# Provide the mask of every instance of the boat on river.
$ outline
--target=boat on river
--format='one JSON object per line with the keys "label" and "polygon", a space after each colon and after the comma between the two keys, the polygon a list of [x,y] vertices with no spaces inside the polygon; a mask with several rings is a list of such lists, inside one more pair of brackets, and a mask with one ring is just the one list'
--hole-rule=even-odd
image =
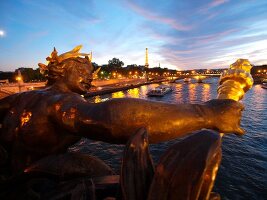
{"label": "boat on river", "polygon": [[267,89],[267,83],[262,83],[261,87],[265,89]]}
{"label": "boat on river", "polygon": [[157,96],[161,97],[168,93],[172,91],[172,88],[170,86],[166,85],[162,85],[164,84],[160,85],[157,87],[151,90],[147,93],[147,96]]}

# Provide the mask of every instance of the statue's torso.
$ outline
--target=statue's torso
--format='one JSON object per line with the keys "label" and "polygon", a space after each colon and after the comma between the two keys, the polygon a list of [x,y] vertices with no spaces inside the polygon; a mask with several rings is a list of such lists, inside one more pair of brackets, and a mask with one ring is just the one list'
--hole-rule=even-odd
{"label": "statue's torso", "polygon": [[67,147],[79,140],[79,137],[71,135],[67,130],[63,130],[50,116],[50,109],[54,108],[53,104],[59,99],[62,98],[62,94],[54,94],[53,91],[45,90],[38,91],[34,91],[22,93],[12,102],[10,109],[4,118],[2,126],[1,143],[10,148],[9,150],[12,158],[12,160],[19,160],[18,163],[14,163],[14,165],[21,165],[24,161],[26,165],[47,155],[58,153],[66,151]]}

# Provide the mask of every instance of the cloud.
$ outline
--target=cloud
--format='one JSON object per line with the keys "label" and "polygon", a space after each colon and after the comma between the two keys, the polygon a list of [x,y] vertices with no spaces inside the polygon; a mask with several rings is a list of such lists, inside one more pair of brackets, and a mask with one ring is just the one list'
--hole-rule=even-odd
{"label": "cloud", "polygon": [[200,8],[198,12],[203,14],[208,12],[209,10],[222,5],[230,1],[228,0],[214,0],[212,1],[206,5]]}
{"label": "cloud", "polygon": [[96,23],[100,21],[101,21],[96,15],[94,11],[94,5],[92,0],[83,0],[78,3],[74,3],[71,1],[63,1],[65,2],[56,6],[58,6],[65,10],[66,12],[75,17],[79,19],[80,19],[91,22],[92,23]]}
{"label": "cloud", "polygon": [[227,3],[229,0],[214,0],[210,3],[209,3],[207,7],[210,9],[211,8],[216,7],[223,4]]}
{"label": "cloud", "polygon": [[194,52],[198,52],[196,51],[202,52],[206,49],[212,49],[214,52],[214,46],[218,46],[218,44],[224,44],[226,38],[234,37],[233,36],[234,33],[238,33],[238,29],[228,29],[230,30],[225,30],[220,32],[216,32],[216,33],[198,36],[185,36],[180,38],[178,43],[169,43],[169,42],[164,45],[163,44],[164,48],[166,48],[178,53],[187,54]]}
{"label": "cloud", "polygon": [[162,16],[159,15],[152,12],[141,7],[129,0],[127,0],[127,4],[129,8],[130,8],[137,13],[149,20],[159,23],[167,25],[171,27],[176,30],[181,31],[187,31],[192,29],[194,27],[192,26],[184,25],[180,23],[175,19]]}
{"label": "cloud", "polygon": [[[99,23],[100,19],[96,14],[94,7],[93,1],[89,0],[82,0],[78,3],[74,3],[71,1],[64,1],[64,3],[62,3],[58,1],[43,1],[25,0],[24,2],[23,0],[24,8],[29,15],[36,15],[37,13],[41,15],[44,20],[48,20],[48,19],[52,22],[73,24],[74,26],[76,26],[82,22]],[[33,20],[35,24],[36,22],[34,21],[34,17]],[[72,23],[77,22],[75,24]]]}
{"label": "cloud", "polygon": [[253,32],[249,34],[247,30],[229,29],[217,33],[199,36],[188,37],[181,39],[181,42],[177,44],[167,43],[161,47],[160,51],[163,57],[168,63],[172,63],[173,65],[183,69],[194,68],[203,68],[226,67],[230,64],[234,62],[238,58],[249,58],[253,63],[257,63],[257,60],[263,60],[267,52],[267,31],[261,31],[257,33]]}
{"label": "cloud", "polygon": [[221,40],[225,37],[238,32],[238,29],[229,29],[231,30],[227,30],[220,32],[219,32],[212,34],[201,36],[194,37],[190,38],[188,38],[189,40],[194,42],[196,43],[191,46],[193,47],[202,46],[208,44],[210,44],[216,42],[216,43],[220,40]]}
{"label": "cloud", "polygon": [[170,43],[177,43],[182,41],[180,37],[170,35],[161,30],[156,28],[152,28],[151,26],[146,26],[145,24],[138,27],[142,30],[143,34],[144,33],[156,43],[161,42],[161,44]]}
{"label": "cloud", "polygon": [[[262,0],[256,1],[241,1],[217,0],[195,1],[181,1],[173,0],[164,2],[159,0],[149,1],[136,0],[106,1],[82,0],[74,3],[70,1],[63,5],[62,1],[47,1],[19,0],[18,5],[10,4],[3,17],[9,37],[1,39],[1,49],[8,50],[1,57],[1,63],[13,62],[7,54],[24,54],[16,57],[18,67],[29,60],[35,59],[34,63],[37,63],[37,58],[43,60],[55,45],[62,52],[69,50],[78,44],[83,44],[86,52],[93,51],[95,63],[103,64],[114,57],[121,59],[125,64],[144,64],[145,47],[149,48],[149,62],[151,67],[158,66],[159,61],[162,67],[181,68],[185,69],[196,68],[207,68],[228,66],[239,57],[247,57],[254,63],[264,62],[267,52],[267,47],[266,1]],[[251,16],[250,13],[254,10],[256,14]],[[13,32],[14,37],[10,37]]]}

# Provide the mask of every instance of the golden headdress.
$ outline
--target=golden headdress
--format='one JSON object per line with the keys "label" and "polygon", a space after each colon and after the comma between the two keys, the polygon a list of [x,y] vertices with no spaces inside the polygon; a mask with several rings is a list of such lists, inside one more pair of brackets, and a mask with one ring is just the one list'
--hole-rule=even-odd
{"label": "golden headdress", "polygon": [[59,64],[63,61],[69,58],[75,58],[81,56],[85,56],[90,61],[91,61],[88,56],[91,54],[81,53],[79,52],[82,47],[82,45],[78,45],[80,46],[77,46],[72,50],[62,54],[58,56],[58,53],[54,47],[54,49],[49,57],[48,57],[45,59],[49,62],[48,63],[47,65],[40,63],[38,63],[38,66],[40,67],[40,71],[43,75],[44,73],[44,72],[49,70],[48,65],[51,63]]}

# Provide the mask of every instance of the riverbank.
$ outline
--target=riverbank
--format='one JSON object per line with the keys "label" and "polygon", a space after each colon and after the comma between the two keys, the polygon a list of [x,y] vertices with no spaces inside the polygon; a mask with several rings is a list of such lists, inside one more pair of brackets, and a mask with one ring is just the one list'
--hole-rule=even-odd
{"label": "riverbank", "polygon": [[156,80],[150,81],[143,80],[145,79],[130,83],[116,84],[101,87],[97,87],[90,89],[92,90],[83,96],[87,98],[89,97],[93,97],[93,96],[109,94],[114,92],[123,91],[130,89],[136,88],[141,86],[155,83],[159,83],[167,81],[166,79]]}
{"label": "riverbank", "polygon": [[[142,85],[146,85],[154,83],[160,83],[168,80],[165,79],[149,81],[147,81],[144,79],[112,79],[110,80],[94,80],[92,83],[92,87],[88,93],[83,96],[88,97],[92,97],[94,96],[107,94],[119,91],[122,91],[142,86]],[[24,83],[20,85],[18,83],[14,83],[4,84],[0,86],[0,99],[15,93],[28,91],[33,90],[46,88],[45,87],[46,82],[39,82],[37,83]]]}

